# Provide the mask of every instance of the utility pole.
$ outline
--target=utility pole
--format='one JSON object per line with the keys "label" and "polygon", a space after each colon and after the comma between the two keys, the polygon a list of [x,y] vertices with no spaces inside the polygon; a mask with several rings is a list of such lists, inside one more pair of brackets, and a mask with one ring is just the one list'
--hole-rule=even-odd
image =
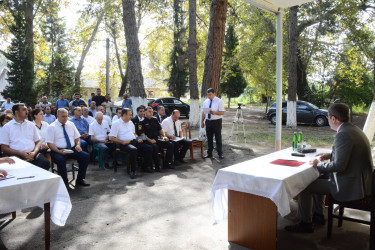
{"label": "utility pole", "polygon": [[109,59],[109,49],[110,45],[109,42],[110,42],[108,37],[106,40],[106,93],[107,95],[110,91],[109,84],[109,68],[110,64]]}

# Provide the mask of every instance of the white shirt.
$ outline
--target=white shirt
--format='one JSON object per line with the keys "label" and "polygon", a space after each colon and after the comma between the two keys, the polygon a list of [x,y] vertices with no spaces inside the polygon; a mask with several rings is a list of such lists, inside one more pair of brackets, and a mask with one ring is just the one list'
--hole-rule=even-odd
{"label": "white shirt", "polygon": [[4,107],[6,109],[12,109],[12,108],[14,104],[13,102],[7,103],[6,101],[2,103],[1,107]]}
{"label": "white shirt", "polygon": [[0,138],[0,144],[8,145],[11,149],[24,152],[30,152],[34,150],[35,146],[35,142],[41,140],[36,127],[31,121],[26,120],[22,123],[17,123],[13,118],[11,121],[4,125],[1,131]]}
{"label": "white shirt", "polygon": [[87,117],[87,118],[82,115],[81,118],[84,119],[90,124],[96,120],[92,117],[90,116]]}
{"label": "white shirt", "polygon": [[48,106],[51,106],[51,104],[52,103],[48,102],[46,104],[42,102],[38,103],[40,104],[42,108],[44,108]]}
{"label": "white shirt", "polygon": [[175,135],[174,125],[172,117],[171,116],[165,119],[164,119],[161,125],[163,130],[170,135],[174,135],[178,137],[179,137],[179,130],[180,131],[182,130],[181,126],[181,122],[182,121],[178,120],[175,122],[178,135]]}
{"label": "white shirt", "polygon": [[112,109],[114,105],[113,106],[113,102],[109,101],[107,102],[106,113],[108,114],[112,114]]}
{"label": "white shirt", "polygon": [[34,123],[40,137],[41,142],[43,143],[45,142],[46,132],[47,134],[47,129],[49,125],[47,122],[43,121],[42,122],[41,128],[38,128],[34,120],[33,123]]}
{"label": "white shirt", "polygon": [[115,116],[113,116],[112,120],[112,124],[116,121],[120,119],[116,114]]}
{"label": "white shirt", "polygon": [[101,125],[96,120],[90,124],[89,129],[89,135],[93,135],[97,140],[106,140],[107,136],[107,133],[111,131],[107,122],[103,120]]}
{"label": "white shirt", "polygon": [[[223,101],[219,98],[215,96],[213,100],[212,101],[211,110],[214,111],[218,112],[219,111],[225,111],[224,105]],[[211,119],[208,119],[208,114],[205,114],[205,119],[211,120],[215,120],[220,119],[224,116],[222,115],[215,115],[211,114]],[[207,98],[204,102],[202,108],[209,108],[211,100]]]}
{"label": "white shirt", "polygon": [[103,119],[105,122],[106,120],[108,124],[111,125],[112,125],[111,118],[107,115],[103,115]]}
{"label": "white shirt", "polygon": [[[50,124],[47,130],[47,134],[46,137],[45,142],[50,143],[54,143],[57,148],[67,148],[67,145],[63,130],[62,124],[57,120],[56,121]],[[80,134],[72,121],[67,121],[65,124],[65,129],[68,135],[70,141],[71,147],[75,146],[75,139],[80,138]]]}
{"label": "white shirt", "polygon": [[109,136],[111,136],[115,137],[120,140],[123,141],[136,139],[135,134],[135,127],[132,121],[130,119],[130,121],[126,123],[122,120],[124,119],[117,119],[119,120],[114,123],[113,123]]}

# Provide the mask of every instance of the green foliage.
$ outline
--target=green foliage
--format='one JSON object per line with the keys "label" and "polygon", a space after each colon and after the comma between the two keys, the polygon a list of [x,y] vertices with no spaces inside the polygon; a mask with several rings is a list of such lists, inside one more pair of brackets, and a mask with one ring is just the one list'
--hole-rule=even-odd
{"label": "green foliage", "polygon": [[35,104],[36,96],[33,87],[34,80],[33,63],[33,53],[27,47],[25,41],[25,20],[21,7],[16,5],[12,10],[13,20],[9,27],[12,34],[14,36],[9,47],[7,52],[1,51],[8,60],[8,69],[9,67],[8,79],[9,85],[3,90],[2,94],[5,98],[9,97],[16,101],[21,101],[29,105]]}
{"label": "green foliage", "polygon": [[53,0],[48,0],[44,10],[46,14],[41,23],[40,26],[42,34],[45,44],[44,59],[40,62],[40,66],[38,70],[39,80],[36,86],[37,91],[40,96],[46,95],[53,97],[58,97],[61,93],[65,93],[66,96],[70,96],[73,94],[74,78],[74,67],[72,66],[71,57],[67,48],[67,36],[65,30],[65,23],[62,19],[58,17],[59,6],[58,3]]}
{"label": "green foliage", "polygon": [[170,77],[169,77],[167,85],[172,95],[179,99],[182,96],[187,92],[188,88],[188,69],[186,49],[186,28],[184,24],[184,14],[182,8],[183,1],[179,0],[174,0],[174,43],[170,59],[170,63],[169,65],[171,69]]}
{"label": "green foliage", "polygon": [[224,46],[224,52],[223,54],[224,58],[224,62],[222,66],[222,74],[220,88],[220,92],[226,94],[228,98],[239,97],[243,93],[245,89],[247,84],[243,76],[239,63],[236,59],[237,50],[238,44],[238,39],[235,33],[234,25],[229,25],[229,26],[225,35]]}

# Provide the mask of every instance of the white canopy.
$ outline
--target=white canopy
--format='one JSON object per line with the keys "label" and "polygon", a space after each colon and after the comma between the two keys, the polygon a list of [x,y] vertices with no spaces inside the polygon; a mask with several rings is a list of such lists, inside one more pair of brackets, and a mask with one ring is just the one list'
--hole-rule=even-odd
{"label": "white canopy", "polygon": [[276,29],[277,52],[276,73],[276,122],[275,143],[275,147],[276,151],[281,150],[281,135],[282,113],[282,42],[282,21],[283,9],[294,6],[303,4],[308,2],[312,2],[314,0],[243,0],[246,2],[271,13],[275,14],[277,18]]}

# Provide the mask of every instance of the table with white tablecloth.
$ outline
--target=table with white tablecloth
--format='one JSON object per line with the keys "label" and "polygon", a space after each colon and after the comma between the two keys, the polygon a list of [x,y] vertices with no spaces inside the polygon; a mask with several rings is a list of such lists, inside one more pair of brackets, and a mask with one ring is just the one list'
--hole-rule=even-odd
{"label": "table with white tablecloth", "polygon": [[[304,157],[291,156],[292,150],[293,149],[289,148],[284,150],[265,155],[251,160],[242,162],[219,170],[214,181],[211,192],[213,215],[214,222],[218,223],[228,214],[228,190],[235,197],[239,197],[241,203],[251,206],[256,206],[258,202],[266,202],[261,206],[270,207],[270,211],[277,211],[282,217],[290,213],[290,200],[297,195],[311,183],[318,178],[319,172],[307,163],[309,160],[319,153],[326,153],[330,150],[319,149],[317,152],[308,154]],[[298,167],[271,164],[271,161],[282,159],[302,162],[306,162]],[[265,208],[253,208],[254,210],[263,213]],[[236,207],[229,211],[231,217]],[[244,208],[238,208],[241,213]],[[276,220],[275,225],[271,230],[276,229]],[[256,214],[255,220],[260,217]],[[251,224],[252,221],[245,222]],[[242,213],[247,214],[246,210]],[[253,198],[247,199],[251,196]],[[230,203],[229,209],[231,209]]]}
{"label": "table with white tablecloth", "polygon": [[48,219],[44,222],[49,224],[49,218],[54,223],[59,226],[64,226],[67,219],[70,213],[72,206],[68,192],[60,176],[40,168],[28,162],[22,160],[16,157],[11,158],[15,160],[15,164],[0,164],[0,169],[3,169],[7,171],[9,176],[14,176],[14,177],[0,181],[0,214],[12,212],[26,208],[37,206],[47,209],[48,215]]}

